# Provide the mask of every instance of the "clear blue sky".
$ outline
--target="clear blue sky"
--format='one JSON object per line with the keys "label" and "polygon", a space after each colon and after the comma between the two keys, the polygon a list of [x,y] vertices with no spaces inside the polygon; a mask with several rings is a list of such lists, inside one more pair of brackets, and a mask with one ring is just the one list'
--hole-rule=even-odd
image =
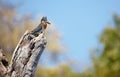
{"label": "clear blue sky", "polygon": [[[61,32],[63,36],[63,40],[66,46],[67,44],[68,48],[68,55],[72,56],[72,58],[77,60],[80,62],[81,68],[87,68],[85,67],[89,66],[90,60],[90,49],[96,47],[99,43],[98,41],[99,37],[98,37],[99,35],[105,27],[111,24],[112,24],[112,14],[115,13],[120,14],[120,0],[24,0],[24,4],[20,7],[19,12],[24,14],[27,13],[31,14],[36,17],[38,15],[44,15],[48,17],[48,19],[52,21],[60,31]],[[16,0],[12,0],[10,1],[14,1]]]}

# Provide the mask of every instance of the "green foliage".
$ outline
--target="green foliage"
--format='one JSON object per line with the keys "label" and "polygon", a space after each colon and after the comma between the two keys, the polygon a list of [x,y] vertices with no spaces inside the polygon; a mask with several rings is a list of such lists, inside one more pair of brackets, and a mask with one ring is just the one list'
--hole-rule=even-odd
{"label": "green foliage", "polygon": [[52,68],[47,68],[43,67],[43,68],[38,67],[36,71],[35,77],[82,77],[80,73],[73,72],[72,69],[67,65],[63,64],[56,67]]}
{"label": "green foliage", "polygon": [[92,74],[96,77],[120,77],[120,72],[119,74],[120,70],[120,18],[116,15],[114,15],[114,21],[115,25],[116,26],[107,28],[102,32],[100,40],[101,44],[105,47],[102,49],[101,50],[103,51],[96,51],[102,53],[98,55],[100,56],[94,57],[93,58],[93,62],[94,66],[93,64],[94,70],[95,72]]}

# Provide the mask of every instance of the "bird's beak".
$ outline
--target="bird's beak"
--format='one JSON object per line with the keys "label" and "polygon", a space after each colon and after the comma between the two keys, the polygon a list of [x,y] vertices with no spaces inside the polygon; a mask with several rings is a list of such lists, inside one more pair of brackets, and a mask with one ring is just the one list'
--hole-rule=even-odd
{"label": "bird's beak", "polygon": [[46,22],[48,24],[52,24],[50,22]]}

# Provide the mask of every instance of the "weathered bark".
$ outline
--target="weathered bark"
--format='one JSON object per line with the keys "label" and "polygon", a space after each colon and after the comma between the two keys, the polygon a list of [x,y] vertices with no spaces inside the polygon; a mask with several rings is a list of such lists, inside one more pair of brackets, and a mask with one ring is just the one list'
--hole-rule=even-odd
{"label": "weathered bark", "polygon": [[4,77],[7,72],[8,63],[7,59],[6,59],[4,54],[2,53],[3,51],[4,50],[0,49],[0,77]]}
{"label": "weathered bark", "polygon": [[37,37],[36,37],[31,34],[27,32],[22,36],[22,37],[19,42],[15,50],[14,51],[11,61],[9,65],[9,68],[4,68],[8,71],[6,72],[5,70],[5,77],[34,77],[34,73],[37,65],[38,63],[38,61],[45,47],[47,42],[46,43],[46,38],[45,38],[43,33],[42,33]]}

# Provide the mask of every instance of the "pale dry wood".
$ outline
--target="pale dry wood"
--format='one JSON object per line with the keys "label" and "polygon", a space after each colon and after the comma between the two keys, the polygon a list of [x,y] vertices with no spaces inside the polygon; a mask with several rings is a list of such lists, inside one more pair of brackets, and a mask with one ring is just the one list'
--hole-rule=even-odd
{"label": "pale dry wood", "polygon": [[2,53],[3,51],[4,50],[0,49],[0,77],[4,77],[7,72],[8,62],[4,54]]}
{"label": "pale dry wood", "polygon": [[[42,33],[37,37],[36,37],[31,34],[27,32],[29,31],[25,32],[23,36],[21,38],[19,42],[14,51],[11,61],[9,65],[9,67],[5,67],[4,70],[5,68],[5,72],[4,76],[5,75],[4,77],[34,77],[34,73],[36,69],[39,59],[42,53],[45,48],[47,41],[46,43],[46,38],[45,38],[43,33]],[[0,67],[1,69],[1,65]]]}

